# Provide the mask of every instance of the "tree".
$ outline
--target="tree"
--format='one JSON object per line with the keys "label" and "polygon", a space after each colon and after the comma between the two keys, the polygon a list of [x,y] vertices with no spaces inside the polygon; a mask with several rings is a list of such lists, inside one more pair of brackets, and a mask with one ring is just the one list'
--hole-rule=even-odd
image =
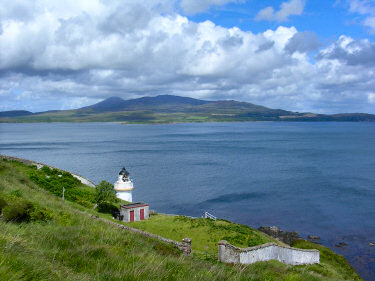
{"label": "tree", "polygon": [[106,202],[110,203],[114,203],[118,201],[113,185],[106,181],[101,181],[96,187],[95,198],[96,204],[99,205],[102,203]]}

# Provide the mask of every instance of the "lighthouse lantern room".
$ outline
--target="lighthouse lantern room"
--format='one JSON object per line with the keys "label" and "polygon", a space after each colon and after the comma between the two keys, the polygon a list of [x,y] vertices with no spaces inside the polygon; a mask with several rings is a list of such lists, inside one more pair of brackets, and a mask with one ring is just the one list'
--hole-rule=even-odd
{"label": "lighthouse lantern room", "polygon": [[124,168],[121,168],[123,169],[119,172],[118,179],[114,184],[114,188],[116,192],[116,196],[121,199],[130,202],[132,202],[132,191],[134,187],[132,181],[130,180],[128,171]]}

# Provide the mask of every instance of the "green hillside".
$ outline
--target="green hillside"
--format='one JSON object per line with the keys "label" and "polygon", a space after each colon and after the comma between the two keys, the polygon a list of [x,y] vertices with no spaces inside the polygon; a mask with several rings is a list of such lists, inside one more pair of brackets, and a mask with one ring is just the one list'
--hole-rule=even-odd
{"label": "green hillside", "polygon": [[[0,280],[362,280],[343,257],[335,254],[327,248],[304,241],[298,241],[295,246],[303,248],[318,248],[321,252],[321,264],[306,266],[288,266],[275,261],[258,263],[248,266],[224,264],[217,262],[210,254],[206,255],[201,251],[214,249],[215,239],[225,238],[235,244],[243,246],[272,241],[268,236],[248,227],[224,221],[213,222],[208,220],[156,215],[148,221],[128,225],[140,228],[175,239],[191,235],[193,239],[193,258],[184,257],[178,249],[168,244],[111,226],[101,221],[92,219],[83,212],[92,212],[93,198],[93,190],[72,179],[69,175],[57,170],[45,169],[37,170],[35,166],[27,166],[18,162],[1,159],[0,167]],[[59,192],[62,184],[67,187],[65,201],[61,199]],[[111,215],[94,213],[108,219]]]}

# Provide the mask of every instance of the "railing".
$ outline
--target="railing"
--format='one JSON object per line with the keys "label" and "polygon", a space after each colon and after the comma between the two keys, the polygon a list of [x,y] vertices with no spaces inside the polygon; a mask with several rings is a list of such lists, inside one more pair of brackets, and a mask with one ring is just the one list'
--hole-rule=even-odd
{"label": "railing", "polygon": [[210,219],[215,220],[218,218],[216,217],[211,214],[207,212],[204,213],[204,218],[209,218]]}

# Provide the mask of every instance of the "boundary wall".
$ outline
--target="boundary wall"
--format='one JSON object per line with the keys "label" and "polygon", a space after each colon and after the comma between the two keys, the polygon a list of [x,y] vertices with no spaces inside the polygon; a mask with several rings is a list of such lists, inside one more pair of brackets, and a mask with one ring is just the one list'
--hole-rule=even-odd
{"label": "boundary wall", "polygon": [[269,243],[253,247],[245,248],[239,248],[232,245],[226,241],[224,240],[218,242],[218,258],[220,262],[230,263],[251,264],[260,261],[276,260],[289,265],[302,265],[320,263],[320,251],[313,249],[302,249],[284,246],[279,245],[275,243]]}
{"label": "boundary wall", "polygon": [[122,229],[148,237],[157,239],[166,243],[172,244],[176,246],[182,251],[184,255],[189,256],[191,255],[191,247],[192,239],[188,238],[183,238],[181,242],[178,242],[174,240],[168,239],[164,237],[154,234],[135,228],[130,227],[105,219],[95,215],[90,214],[83,212],[80,211],[80,213],[85,214],[94,219],[102,221],[105,223],[112,225],[121,229]]}

